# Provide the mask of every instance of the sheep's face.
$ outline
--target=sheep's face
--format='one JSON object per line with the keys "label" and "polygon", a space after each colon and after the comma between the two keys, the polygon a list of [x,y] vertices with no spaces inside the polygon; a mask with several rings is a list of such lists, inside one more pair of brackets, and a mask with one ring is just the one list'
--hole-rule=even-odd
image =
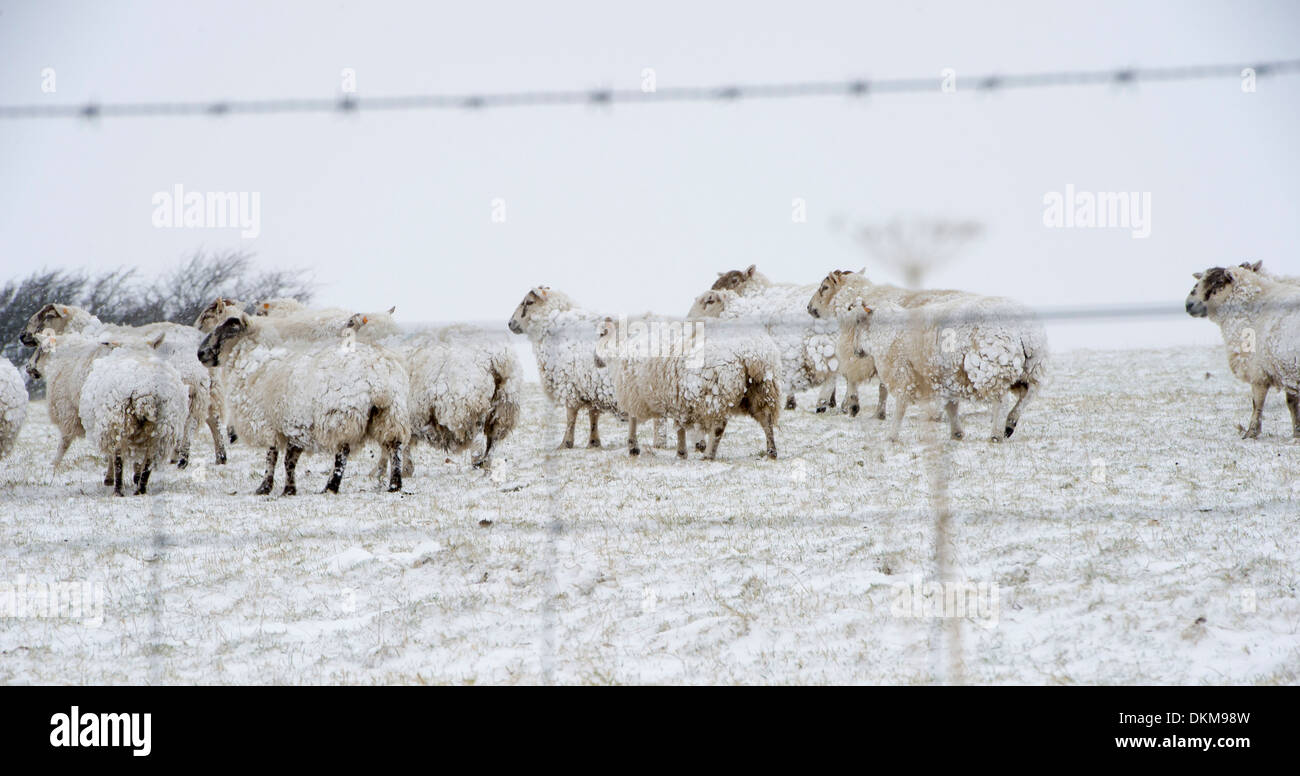
{"label": "sheep's face", "polygon": [[217,367],[226,356],[230,349],[248,330],[248,324],[243,313],[229,317],[210,331],[200,344],[197,355],[200,362],[209,367]]}
{"label": "sheep's face", "polygon": [[57,338],[51,330],[45,330],[44,332],[36,334],[33,339],[35,349],[31,354],[25,366],[26,372],[34,379],[41,379],[43,375],[42,365],[55,350],[57,345]]}
{"label": "sheep's face", "polygon": [[56,334],[63,333],[69,320],[72,316],[72,312],[69,307],[65,305],[47,304],[30,318],[19,337],[21,343],[28,347],[38,347],[38,335],[42,332],[48,330]]}
{"label": "sheep's face", "polygon": [[598,368],[604,368],[610,359],[617,355],[617,324],[611,317],[607,317],[597,327],[597,337],[595,349],[595,363]]}
{"label": "sheep's face", "polygon": [[1214,267],[1202,272],[1198,272],[1193,275],[1197,282],[1186,299],[1185,307],[1188,314],[1194,317],[1205,317],[1232,293],[1234,280],[1232,271],[1221,267]]}
{"label": "sheep's face", "polygon": [[719,317],[726,307],[727,292],[718,291],[708,291],[698,297],[688,313],[687,318]]}
{"label": "sheep's face", "polygon": [[547,299],[549,295],[549,287],[540,286],[529,291],[516,309],[508,323],[509,330],[516,334],[522,334],[529,322],[537,317],[538,311]]}
{"label": "sheep's face", "polygon": [[809,314],[816,318],[829,317],[831,312],[831,303],[839,289],[843,286],[846,276],[854,273],[850,271],[835,270],[828,274],[814,294],[807,307]]}
{"label": "sheep's face", "polygon": [[198,329],[203,332],[210,332],[220,323],[228,318],[233,313],[240,309],[240,303],[232,299],[219,297],[202,311],[197,318],[194,325]]}
{"label": "sheep's face", "polygon": [[725,290],[738,291],[752,280],[756,272],[756,265],[750,265],[746,270],[734,270],[718,274],[718,278],[711,287],[711,291]]}

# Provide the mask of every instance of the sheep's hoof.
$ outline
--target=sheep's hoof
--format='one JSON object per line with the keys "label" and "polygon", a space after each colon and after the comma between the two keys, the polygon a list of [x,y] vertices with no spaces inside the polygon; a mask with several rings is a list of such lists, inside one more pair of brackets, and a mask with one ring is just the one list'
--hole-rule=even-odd
{"label": "sheep's hoof", "polygon": [[785,409],[790,410],[796,409],[796,398],[793,396],[789,396],[786,402]]}
{"label": "sheep's hoof", "polygon": [[297,491],[296,486],[285,486],[282,492],[281,496],[292,496],[297,495]]}
{"label": "sheep's hoof", "polygon": [[475,456],[472,460],[472,466],[475,468],[490,469],[490,458]]}
{"label": "sheep's hoof", "polygon": [[114,480],[111,475],[104,478],[103,484],[110,487],[114,485]]}
{"label": "sheep's hoof", "polygon": [[695,449],[700,452],[704,452],[706,449],[706,445],[704,440],[700,440],[695,443]]}
{"label": "sheep's hoof", "polygon": [[1260,434],[1260,429],[1248,429],[1242,433],[1241,438],[1246,439],[1257,439]]}
{"label": "sheep's hoof", "polygon": [[677,453],[677,457],[684,460],[688,457],[687,452],[683,450],[679,450]]}
{"label": "sheep's hoof", "polygon": [[227,461],[227,455],[223,452],[216,456],[216,465],[226,465]]}
{"label": "sheep's hoof", "polygon": [[770,459],[773,460],[777,459],[777,453],[774,448],[766,450],[765,456]]}
{"label": "sheep's hoof", "polygon": [[875,414],[875,418],[882,421],[886,419],[886,412],[883,410],[878,410]]}
{"label": "sheep's hoof", "polygon": [[629,456],[639,456],[640,452],[641,452],[640,448],[636,446],[631,446],[633,447],[629,447]]}
{"label": "sheep's hoof", "polygon": [[951,434],[951,439],[956,440],[960,440],[964,438],[964,432],[959,430],[960,431],[953,431]]}
{"label": "sheep's hoof", "polygon": [[561,449],[572,449],[574,445],[572,440],[564,440],[561,444]]}
{"label": "sheep's hoof", "polygon": [[856,417],[860,410],[860,405],[856,402],[844,406],[844,411],[852,417]]}
{"label": "sheep's hoof", "polygon": [[176,464],[178,469],[183,469],[187,468],[188,464],[188,458],[183,457],[178,460]]}
{"label": "sheep's hoof", "polygon": [[1008,424],[1004,429],[1005,437],[1009,439],[1013,434],[1015,430],[1016,426]]}
{"label": "sheep's hoof", "polygon": [[[828,408],[828,405],[818,405],[815,411],[818,415],[826,412]],[[835,406],[832,403],[830,406],[831,407]]]}
{"label": "sheep's hoof", "polygon": [[238,436],[232,425],[227,429],[228,435],[229,443],[233,444],[237,442]]}
{"label": "sheep's hoof", "polygon": [[1004,441],[1004,437],[996,435],[990,437],[990,443],[1000,443]]}
{"label": "sheep's hoof", "polygon": [[120,489],[115,489],[114,492],[114,496],[118,497],[122,497],[124,496],[124,492]]}
{"label": "sheep's hoof", "polygon": [[588,448],[596,449],[602,447],[601,441],[598,439],[591,439],[588,443]]}

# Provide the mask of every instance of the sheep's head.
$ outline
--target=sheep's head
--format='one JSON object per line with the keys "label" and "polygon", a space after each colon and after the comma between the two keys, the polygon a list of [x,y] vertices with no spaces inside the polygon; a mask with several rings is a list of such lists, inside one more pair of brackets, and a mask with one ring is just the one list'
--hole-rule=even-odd
{"label": "sheep's head", "polygon": [[209,332],[233,313],[240,310],[243,306],[237,301],[229,298],[219,297],[201,311],[196,320],[194,326],[202,332]]}
{"label": "sheep's head", "polygon": [[307,306],[295,298],[288,297],[259,301],[254,305],[253,314],[257,316],[268,316],[287,315],[305,310]]}
{"label": "sheep's head", "polygon": [[1193,273],[1196,283],[1186,300],[1185,307],[1188,314],[1194,317],[1207,317],[1213,309],[1218,307],[1232,292],[1235,280],[1233,270],[1218,267],[1214,267],[1202,272]]}
{"label": "sheep's head", "polygon": [[617,355],[617,323],[610,317],[606,317],[597,327],[597,336],[595,350],[595,363],[598,368],[603,368],[607,365],[608,361]]}
{"label": "sheep's head", "polygon": [[851,271],[845,271],[835,270],[828,274],[814,294],[807,307],[809,314],[816,318],[830,317],[831,310],[830,305],[836,294],[844,284],[847,276],[855,273]]}
{"label": "sheep's head", "polygon": [[53,304],[47,304],[30,317],[19,338],[21,343],[28,347],[37,347],[38,334],[48,329],[53,333],[57,334],[65,331],[67,323],[73,315],[73,310],[69,305]]}
{"label": "sheep's head", "polygon": [[248,332],[249,326],[247,315],[240,311],[231,315],[211,330],[200,344],[197,354],[199,361],[209,367],[217,367],[233,345]]}
{"label": "sheep's head", "polygon": [[692,319],[708,317],[718,318],[726,308],[728,301],[736,296],[734,291],[715,291],[711,290],[698,296],[686,316]]}
{"label": "sheep's head", "polygon": [[711,287],[712,291],[725,290],[738,291],[746,286],[756,275],[756,265],[751,264],[746,270],[735,270],[718,273],[718,278]]}
{"label": "sheep's head", "polygon": [[46,329],[32,336],[32,345],[35,349],[30,355],[25,366],[26,372],[34,379],[41,379],[43,375],[41,368],[42,363],[47,360],[49,356],[55,352],[58,344],[58,336],[51,329]]}
{"label": "sheep's head", "polygon": [[550,287],[540,286],[530,290],[523,299],[508,322],[508,329],[515,334],[524,334],[525,327],[529,322],[537,317],[538,310],[547,302],[551,295]]}

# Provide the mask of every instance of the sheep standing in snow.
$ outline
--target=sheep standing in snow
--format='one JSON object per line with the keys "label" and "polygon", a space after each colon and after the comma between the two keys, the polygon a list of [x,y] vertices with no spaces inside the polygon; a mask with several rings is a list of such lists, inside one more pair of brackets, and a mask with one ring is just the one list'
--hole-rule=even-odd
{"label": "sheep standing in snow", "polygon": [[589,448],[601,447],[597,420],[602,412],[619,413],[613,380],[608,371],[597,368],[592,357],[592,349],[603,317],[580,308],[563,293],[539,286],[528,292],[508,322],[508,327],[514,334],[525,334],[532,343],[537,362],[542,388],[550,400],[566,409],[566,428],[561,447],[573,448],[576,418],[580,410],[586,409],[590,418]]}
{"label": "sheep standing in snow", "polygon": [[267,449],[267,472],[256,493],[269,494],[274,484],[275,468],[280,449],[284,449],[285,485],[283,495],[296,494],[295,468],[301,452],[334,452],[334,469],[324,491],[337,494],[351,449],[372,440],[380,445],[392,459],[389,492],[401,491],[402,450],[410,440],[408,401],[409,383],[401,357],[387,349],[348,337],[331,342],[302,341],[284,337],[271,319],[257,318],[241,312],[232,314],[205,337],[198,350],[199,360],[211,367],[225,365],[234,420],[239,435]]}
{"label": "sheep standing in snow", "polygon": [[693,319],[711,317],[744,321],[760,328],[772,337],[781,348],[783,368],[782,387],[788,410],[796,407],[795,392],[821,386],[816,412],[822,413],[835,406],[836,338],[837,333],[834,322],[811,320],[806,313],[806,301],[815,290],[814,286],[773,283],[751,266],[747,269],[721,273],[710,290],[696,298],[686,317]]}
{"label": "sheep standing in snow", "polygon": [[719,329],[716,337],[705,337],[703,329],[688,323],[684,330],[679,322],[664,322],[678,325],[676,337],[654,337],[644,325],[641,330],[646,336],[628,337],[626,329],[609,317],[601,323],[595,349],[595,363],[612,372],[619,406],[629,417],[628,454],[638,456],[637,424],[640,420],[666,418],[677,422],[677,455],[686,457],[686,428],[701,428],[708,437],[704,457],[713,461],[730,415],[743,413],[753,417],[764,431],[767,443],[766,456],[776,458],[774,431],[781,405],[781,360],[778,345],[763,333],[731,331],[728,337]]}
{"label": "sheep standing in snow", "polygon": [[146,495],[150,473],[182,443],[189,420],[189,391],[171,362],[158,351],[166,335],[161,332],[145,343],[134,342],[106,343],[109,352],[94,360],[81,392],[79,410],[89,441],[107,458],[112,468],[114,495],[123,496],[123,467],[128,464],[134,469],[135,495]]}
{"label": "sheep standing in snow", "polygon": [[[964,292],[945,290],[913,291],[886,284],[874,284],[861,272],[835,270],[828,274],[812,297],[807,306],[807,312],[815,318],[837,320],[840,328],[836,343],[837,373],[846,379],[846,395],[843,404],[844,412],[856,417],[860,407],[858,386],[876,376],[876,369],[873,359],[868,355],[859,355],[855,336],[857,312],[863,304],[872,308],[891,301],[907,309],[960,296]],[[883,420],[886,416],[887,386],[881,381],[875,418]]]}
{"label": "sheep standing in snow", "polygon": [[[236,300],[223,297],[219,297],[201,312],[195,320],[194,327],[204,335],[208,333],[232,313],[242,310],[244,305]],[[230,416],[226,403],[224,368],[209,369],[212,379],[212,404],[220,418],[227,420]],[[230,444],[238,442],[238,435],[232,424],[227,424],[225,431]]]}
{"label": "sheep standing in snow", "polygon": [[[1013,435],[1023,409],[1039,389],[1046,376],[1046,337],[1043,328],[1029,310],[1010,300],[990,297],[963,296],[908,309],[890,300],[876,308],[859,305],[857,341],[862,354],[872,357],[881,380],[895,398],[895,412],[889,438],[897,442],[904,413],[911,403],[934,398],[941,404],[948,419],[952,438],[959,439],[964,435],[957,416],[961,399],[988,402],[991,412],[991,441],[998,442]],[[1001,414],[1008,391],[1018,397],[1009,415]]]}
{"label": "sheep standing in snow", "polygon": [[169,360],[185,382],[189,396],[189,417],[182,442],[179,446],[177,463],[182,469],[188,464],[190,437],[200,425],[206,423],[212,436],[216,464],[225,464],[227,459],[222,432],[221,413],[224,405],[219,377],[201,366],[193,356],[201,337],[193,328],[173,323],[161,322],[137,327],[106,324],[84,309],[71,305],[47,304],[29,319],[19,339],[24,345],[35,347],[37,333],[48,330],[55,334],[78,333],[90,338],[131,340],[166,335],[158,354]]}
{"label": "sheep standing in snow", "polygon": [[[83,387],[94,361],[108,352],[108,348],[99,341],[76,334],[56,335],[51,332],[41,332],[34,338],[35,348],[26,365],[26,370],[33,379],[46,379],[47,410],[51,421],[60,434],[60,441],[51,465],[56,474],[71,443],[86,433],[80,411],[80,400]],[[111,460],[104,480],[106,485],[113,485],[113,470]]]}
{"label": "sheep standing in snow", "polygon": [[1284,281],[1271,279],[1247,267],[1222,268],[1215,267],[1193,274],[1197,281],[1186,301],[1186,312],[1194,317],[1207,317],[1219,325],[1227,350],[1229,365],[1234,375],[1251,386],[1253,407],[1249,423],[1242,434],[1243,438],[1257,438],[1260,433],[1265,399],[1270,388],[1283,389],[1292,419],[1294,437],[1300,437],[1300,287]]}
{"label": "sheep standing in snow", "polygon": [[16,368],[6,359],[0,358],[0,459],[5,458],[12,450],[27,414],[28,396],[25,382]]}
{"label": "sheep standing in snow", "polygon": [[[486,440],[483,452],[473,460],[475,466],[489,468],[492,447],[512,433],[518,419],[520,368],[512,348],[506,343],[466,326],[454,326],[385,340],[384,344],[402,355],[405,359],[410,381],[411,396],[409,402],[413,439],[425,442],[447,452],[458,453],[470,447],[480,432]],[[364,334],[372,319],[368,315],[356,314],[348,327]]]}

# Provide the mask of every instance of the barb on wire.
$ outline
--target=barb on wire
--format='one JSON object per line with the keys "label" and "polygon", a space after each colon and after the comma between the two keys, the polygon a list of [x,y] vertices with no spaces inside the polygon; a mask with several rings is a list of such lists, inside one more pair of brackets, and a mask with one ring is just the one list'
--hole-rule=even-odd
{"label": "barb on wire", "polygon": [[[813,97],[859,97],[876,93],[919,93],[940,91],[942,80],[939,76],[825,81],[665,87],[652,90],[622,89],[551,90],[474,94],[428,94],[362,97],[350,94],[340,97],[225,100],[178,100],[124,103],[34,104],[0,105],[0,119],[99,118],[258,115],[305,113],[356,113],[364,111],[447,110],[556,106],[706,102]],[[1300,72],[1300,59],[1248,63],[1010,74],[989,73],[962,77],[962,81],[975,84],[974,91],[987,92],[1002,89],[1033,89],[1111,84],[1125,85],[1234,78],[1241,78],[1247,70],[1257,78]]]}

